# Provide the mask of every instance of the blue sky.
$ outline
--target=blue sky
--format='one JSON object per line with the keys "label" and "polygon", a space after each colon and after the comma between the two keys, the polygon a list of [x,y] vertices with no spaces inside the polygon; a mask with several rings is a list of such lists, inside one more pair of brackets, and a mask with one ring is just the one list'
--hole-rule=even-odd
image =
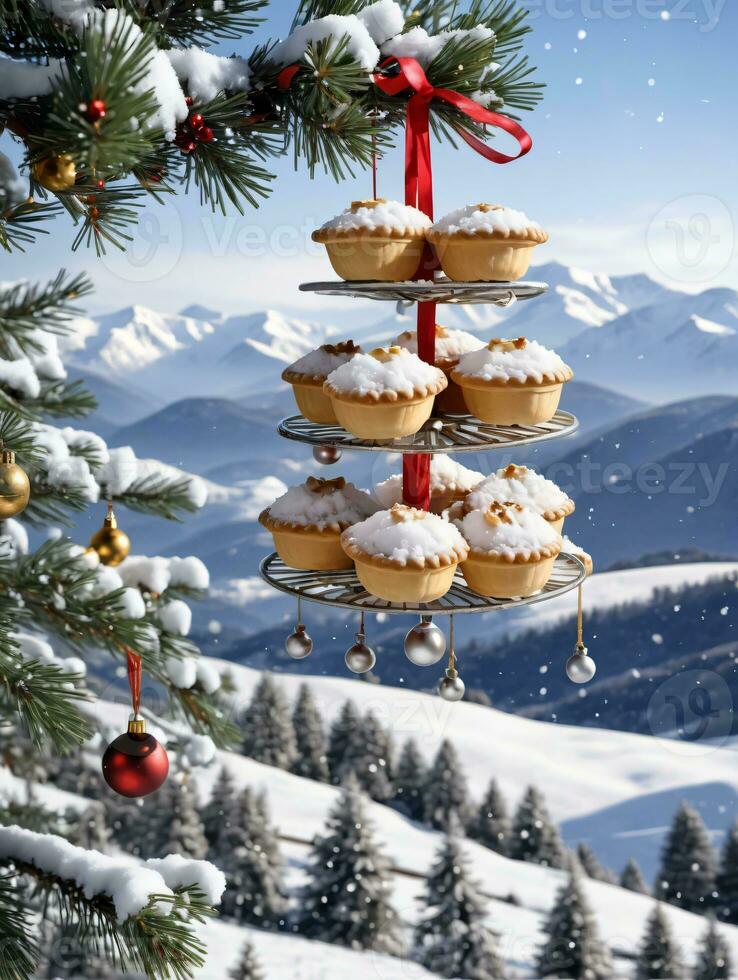
{"label": "blue sky", "polygon": [[[522,161],[502,168],[486,162],[467,148],[433,147],[437,214],[478,200],[498,201],[524,210],[551,232],[551,242],[539,251],[541,261],[554,259],[607,273],[645,272],[678,288],[693,290],[733,284],[738,280],[734,228],[738,218],[735,188],[736,138],[734,96],[738,83],[734,41],[738,34],[738,2],[730,0],[527,0],[534,30],[525,48],[548,87],[543,104],[523,120],[536,141],[533,152]],[[200,208],[195,197],[148,209],[131,253],[99,260],[90,252],[70,256],[71,229],[62,218],[50,237],[25,255],[2,259],[2,277],[49,275],[60,266],[87,269],[99,288],[89,307],[106,310],[136,302],[170,312],[194,302],[229,311],[245,311],[269,305],[294,308],[311,302],[295,293],[299,280],[328,276],[327,262],[309,239],[310,229],[357,197],[371,193],[368,174],[339,186],[324,174],[311,181],[287,160],[278,163],[274,193],[259,211],[220,218]],[[402,156],[398,150],[381,161],[380,192],[384,197],[402,197]],[[279,0],[260,35],[281,36],[287,31],[293,4]],[[238,53],[247,51],[252,42],[246,38]]]}

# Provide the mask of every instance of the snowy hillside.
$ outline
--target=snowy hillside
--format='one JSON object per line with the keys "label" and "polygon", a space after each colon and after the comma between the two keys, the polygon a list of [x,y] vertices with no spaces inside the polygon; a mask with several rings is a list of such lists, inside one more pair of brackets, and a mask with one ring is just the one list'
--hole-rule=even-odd
{"label": "snowy hillside", "polygon": [[[306,675],[279,680],[291,702],[301,681],[308,680],[326,724],[337,714],[344,700],[351,697],[362,711],[372,709],[398,739],[413,735],[424,755],[431,757],[444,737],[453,741],[477,800],[494,774],[508,799],[517,800],[530,782],[539,786],[571,844],[587,839],[602,860],[619,866],[623,854],[635,855],[650,877],[665,829],[680,798],[699,804],[710,829],[718,832],[735,819],[738,802],[738,782],[731,750],[679,745],[653,738],[603,731],[588,731],[584,740],[581,730],[516,718],[473,704],[450,705],[438,699],[409,691]],[[543,920],[565,875],[561,872],[508,859],[468,840],[464,845],[488,902],[489,923],[501,934],[500,949],[517,976],[531,976],[531,961],[540,940]],[[271,936],[215,922],[204,929],[212,955],[200,978],[223,977],[247,934],[261,954],[269,976],[315,980],[352,977],[425,977],[412,963],[401,973],[402,960],[360,954],[286,937]],[[235,754],[220,752],[216,765],[197,772],[198,787],[207,794],[222,763],[228,766],[237,786],[265,789],[287,863],[290,891],[302,882],[307,848],[337,800],[337,788],[313,782]],[[419,891],[441,840],[438,833],[410,821],[388,807],[371,803],[368,810],[372,825],[393,866],[393,902],[408,926],[417,920]],[[616,977],[629,975],[631,956],[653,904],[653,899],[589,879],[583,883],[602,934],[617,956]],[[667,914],[689,960],[705,926],[705,919],[667,906]],[[256,672],[221,663],[234,677],[238,707],[248,701],[260,676]],[[107,723],[123,723],[123,707],[107,704],[99,708]],[[738,929],[725,927],[723,931],[738,956]]]}

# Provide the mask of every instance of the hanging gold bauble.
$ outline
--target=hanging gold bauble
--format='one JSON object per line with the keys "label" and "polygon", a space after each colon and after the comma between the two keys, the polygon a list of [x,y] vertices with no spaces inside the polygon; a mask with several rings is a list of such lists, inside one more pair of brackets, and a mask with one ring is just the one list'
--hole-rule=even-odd
{"label": "hanging gold bauble", "polygon": [[23,511],[28,504],[30,495],[30,483],[27,474],[15,461],[15,452],[3,448],[0,452],[0,519],[4,520],[15,516]]}
{"label": "hanging gold bauble", "polygon": [[33,164],[32,171],[33,178],[46,189],[53,191],[60,191],[67,190],[74,186],[76,178],[76,166],[73,158],[68,153],[56,156],[51,156],[40,160]]}
{"label": "hanging gold bauble", "polygon": [[112,504],[108,504],[108,511],[101,529],[93,535],[90,541],[90,548],[98,554],[101,564],[108,566],[117,566],[128,556],[131,546],[130,540],[127,534],[117,527],[117,521],[113,511]]}

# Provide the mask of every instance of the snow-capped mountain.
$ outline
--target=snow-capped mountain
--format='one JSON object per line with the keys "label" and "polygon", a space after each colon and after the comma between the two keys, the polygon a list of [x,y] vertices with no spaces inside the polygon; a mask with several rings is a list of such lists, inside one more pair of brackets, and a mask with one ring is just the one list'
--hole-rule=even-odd
{"label": "snow-capped mountain", "polygon": [[[520,302],[504,310],[488,305],[439,307],[438,322],[475,332],[484,339],[496,334],[529,336],[557,349],[575,370],[578,380],[592,382],[646,401],[667,401],[690,395],[735,391],[733,366],[738,352],[738,293],[729,289],[710,289],[696,296],[671,290],[642,275],[612,277],[554,263],[534,267],[529,278],[548,282],[549,292],[532,302]],[[351,336],[368,349],[414,327],[413,311],[365,302],[357,319],[339,311],[334,319],[305,320],[272,310],[230,316],[198,306],[189,306],[177,314],[165,314],[137,305],[92,319],[79,320],[70,355],[78,367],[101,374],[113,382],[125,381],[151,393],[160,405],[187,396],[242,398],[279,392],[281,368],[328,339]],[[376,309],[376,319],[366,314]]]}
{"label": "snow-capped mountain", "polygon": [[236,397],[256,389],[273,389],[278,386],[281,369],[336,331],[331,327],[287,317],[272,309],[243,316],[226,317],[214,311],[193,307],[180,314],[162,314],[142,306],[133,306],[93,320],[94,333],[84,321],[87,334],[84,347],[73,354],[74,364],[119,380],[133,378],[138,386],[153,392],[163,401],[172,401],[184,395],[216,395]]}
{"label": "snow-capped mountain", "polygon": [[579,377],[649,400],[666,400],[678,392],[684,397],[712,393],[735,393],[738,387],[735,367],[738,362],[738,291],[717,287],[697,295],[674,294],[651,305],[630,311],[599,328],[588,329],[560,348],[559,352]]}

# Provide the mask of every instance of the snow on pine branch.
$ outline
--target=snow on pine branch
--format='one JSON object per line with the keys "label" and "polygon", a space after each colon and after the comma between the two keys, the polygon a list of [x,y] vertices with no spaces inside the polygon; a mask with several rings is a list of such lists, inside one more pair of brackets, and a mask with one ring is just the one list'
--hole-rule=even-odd
{"label": "snow on pine branch", "polygon": [[[193,860],[174,855],[141,863],[126,855],[110,856],[78,847],[55,835],[38,833],[15,826],[0,827],[0,862],[5,863],[16,861],[75,884],[89,901],[102,896],[110,897],[120,924],[148,907],[153,896],[173,897],[176,890],[190,886],[197,888],[211,906],[219,903],[226,886],[224,874],[209,862]],[[161,902],[161,912],[166,915],[168,905]]]}
{"label": "snow on pine branch", "polygon": [[387,56],[415,58],[425,69],[439,55],[446,45],[453,41],[460,42],[465,40],[482,42],[495,40],[495,33],[492,29],[480,25],[470,29],[449,30],[443,31],[436,35],[429,35],[423,27],[414,27],[406,33],[391,38],[382,45],[382,55]]}
{"label": "snow on pine branch", "polygon": [[65,674],[74,674],[86,676],[87,671],[86,664],[78,657],[57,657],[48,641],[40,636],[22,632],[11,634],[11,639],[18,645],[21,656],[25,661],[37,661],[47,665],[58,667]]}
{"label": "snow on pine branch", "polygon": [[193,47],[188,49],[171,49],[166,53],[180,81],[184,81],[192,98],[199,102],[209,102],[215,99],[219,93],[227,89],[233,91],[249,91],[250,73],[248,62],[240,57],[224,57],[215,55],[198,48]]}

